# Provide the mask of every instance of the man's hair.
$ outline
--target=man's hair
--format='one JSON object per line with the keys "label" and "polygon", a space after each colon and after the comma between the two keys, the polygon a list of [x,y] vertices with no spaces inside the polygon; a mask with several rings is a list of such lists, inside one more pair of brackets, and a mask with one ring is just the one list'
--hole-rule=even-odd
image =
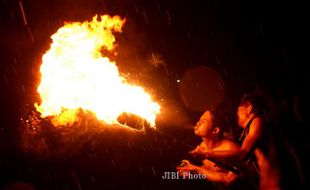
{"label": "man's hair", "polygon": [[263,99],[263,97],[259,96],[259,95],[247,93],[248,94],[245,94],[241,97],[239,105],[245,105],[250,104],[252,107],[252,112],[257,113],[262,113],[265,109],[265,103]]}
{"label": "man's hair", "polygon": [[224,133],[224,129],[223,129],[225,126],[223,122],[218,118],[214,118],[213,122],[214,124],[213,123],[213,128],[214,128],[218,127],[219,129],[218,137],[221,138],[223,138]]}
{"label": "man's hair", "polygon": [[212,121],[213,121],[213,125],[212,128],[214,128],[218,127],[220,129],[219,134],[218,134],[220,138],[223,138],[224,134],[224,133],[228,131],[230,126],[229,119],[229,118],[225,109],[226,109],[225,105],[223,104],[221,104],[214,108],[215,109],[210,110],[213,118]]}

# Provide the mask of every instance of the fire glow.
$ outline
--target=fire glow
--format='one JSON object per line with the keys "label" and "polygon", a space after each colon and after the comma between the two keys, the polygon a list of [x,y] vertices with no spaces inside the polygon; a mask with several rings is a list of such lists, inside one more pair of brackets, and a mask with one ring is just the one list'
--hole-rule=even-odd
{"label": "fire glow", "polygon": [[96,15],[90,22],[87,21],[82,23],[78,22],[71,23],[67,23],[51,36],[52,42],[50,49],[42,56],[42,64],[40,68],[41,76],[41,80],[37,90],[40,95],[41,100],[41,104],[35,103],[36,110],[41,113],[41,117],[52,117],[52,122],[55,126],[71,124],[78,120],[78,113],[80,109],[93,113],[97,119],[108,124],[119,124],[117,118],[123,113],[128,113],[136,115],[144,119],[149,123],[151,127],[155,127],[155,121],[156,117],[160,112],[160,107],[142,87],[128,84],[125,78],[121,76],[115,63],[111,61],[108,57],[104,57],[101,53],[102,47],[107,50],[113,52],[115,39],[112,32],[121,32],[125,19],[123,20],[117,16],[111,17],[108,15],[102,15],[99,20]]}

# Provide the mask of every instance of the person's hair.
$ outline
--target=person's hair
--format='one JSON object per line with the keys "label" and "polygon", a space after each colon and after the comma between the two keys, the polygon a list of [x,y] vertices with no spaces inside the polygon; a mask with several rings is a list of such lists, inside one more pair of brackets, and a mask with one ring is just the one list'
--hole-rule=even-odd
{"label": "person's hair", "polygon": [[218,127],[219,129],[218,137],[221,138],[223,138],[224,132],[224,128],[223,130],[224,126],[224,123],[221,119],[214,117],[213,122],[213,128],[214,128]]}
{"label": "person's hair", "polygon": [[219,128],[219,132],[218,136],[221,138],[222,138],[225,130],[224,129],[225,125],[225,121],[224,120],[221,116],[218,111],[214,110],[210,110],[210,112],[212,116],[212,124],[213,122],[212,129],[213,129],[217,127]]}
{"label": "person's hair", "polygon": [[244,105],[250,104],[252,107],[252,112],[257,113],[262,113],[264,111],[265,107],[265,103],[263,99],[263,97],[259,96],[259,95],[247,93],[248,94],[245,94],[241,97],[239,105],[241,106]]}

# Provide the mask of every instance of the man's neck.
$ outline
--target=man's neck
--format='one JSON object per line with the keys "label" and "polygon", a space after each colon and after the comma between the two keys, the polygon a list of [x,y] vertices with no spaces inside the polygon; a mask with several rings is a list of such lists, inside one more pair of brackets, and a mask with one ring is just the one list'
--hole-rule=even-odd
{"label": "man's neck", "polygon": [[218,146],[218,145],[220,141],[220,139],[216,137],[215,139],[215,137],[213,138],[202,137],[203,142],[204,142],[207,147],[207,148],[212,149]]}

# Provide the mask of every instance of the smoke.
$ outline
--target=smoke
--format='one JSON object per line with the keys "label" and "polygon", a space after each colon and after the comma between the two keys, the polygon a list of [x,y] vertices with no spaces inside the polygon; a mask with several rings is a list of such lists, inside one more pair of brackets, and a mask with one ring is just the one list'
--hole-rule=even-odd
{"label": "smoke", "polygon": [[54,127],[51,121],[51,118],[46,118],[44,119],[40,118],[39,113],[29,108],[28,113],[25,117],[21,119],[21,123],[19,135],[20,137],[20,146],[23,151],[26,155],[34,155],[40,157],[51,157],[55,156],[60,157],[66,157],[74,154],[80,151],[84,147],[88,145],[94,145],[95,139],[98,135],[104,131],[104,129],[94,117],[88,116],[89,117],[84,116],[80,117],[81,119],[77,122],[71,125],[56,127]]}
{"label": "smoke", "polygon": [[175,100],[171,99],[164,100],[166,101],[161,102],[161,113],[158,117],[156,121],[157,125],[161,127],[166,126],[172,127],[187,128],[192,128],[192,122],[188,114],[182,106]]}

